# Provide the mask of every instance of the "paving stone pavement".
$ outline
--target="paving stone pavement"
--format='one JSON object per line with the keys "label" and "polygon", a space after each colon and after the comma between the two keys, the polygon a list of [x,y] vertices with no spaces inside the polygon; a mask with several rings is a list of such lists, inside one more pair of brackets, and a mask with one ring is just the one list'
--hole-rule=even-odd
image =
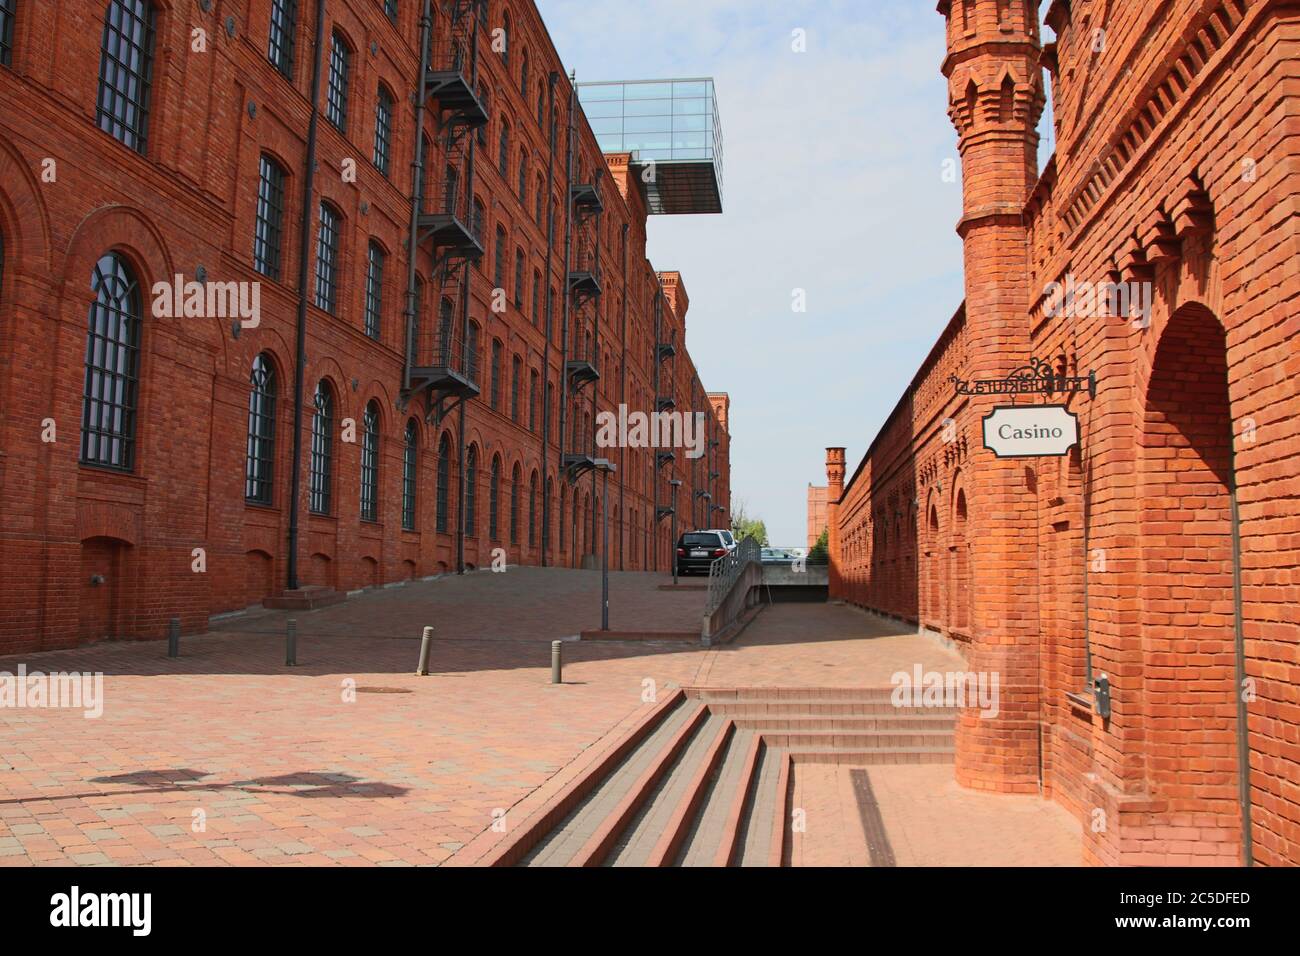
{"label": "paving stone pavement", "polygon": [[[0,659],[0,670],[103,672],[105,709],[97,720],[68,709],[0,709],[0,865],[436,865],[445,861],[587,748],[630,727],[650,705],[647,692],[694,684],[830,686],[885,682],[894,669],[950,660],[949,652],[840,606],[776,606],[763,613],[736,645],[710,650],[668,642],[565,643],[564,685],[550,685],[549,642],[599,624],[600,574],[556,569],[512,569],[504,575],[480,573],[358,595],[343,605],[310,613],[258,612],[221,621],[209,634],[183,637],[181,658],[167,659],[165,642],[126,642]],[[704,593],[658,591],[659,576],[612,574],[611,626],[679,630],[699,626]],[[429,678],[414,677],[421,627],[437,628]],[[300,667],[284,667],[283,624],[292,615],[298,622]]]}

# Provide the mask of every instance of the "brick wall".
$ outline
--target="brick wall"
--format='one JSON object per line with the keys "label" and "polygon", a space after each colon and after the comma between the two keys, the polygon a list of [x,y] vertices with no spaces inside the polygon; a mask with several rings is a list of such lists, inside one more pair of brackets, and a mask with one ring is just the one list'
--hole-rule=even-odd
{"label": "brick wall", "polygon": [[[950,111],[958,128],[964,171],[967,299],[865,456],[832,512],[833,593],[954,640],[974,669],[996,669],[1013,689],[1011,710],[996,722],[964,717],[958,741],[958,779],[969,786],[1006,791],[1039,789],[1077,814],[1085,826],[1085,858],[1097,864],[1239,863],[1243,858],[1236,628],[1242,633],[1252,859],[1263,864],[1300,863],[1299,667],[1294,654],[1300,635],[1300,518],[1293,478],[1300,470],[1300,401],[1296,386],[1300,148],[1290,135],[1300,111],[1295,85],[1300,13],[1293,4],[1263,0],[1179,0],[1155,4],[1053,4],[1047,17],[1057,36],[1041,53],[1051,75],[1058,151],[1037,179],[1030,110],[1039,71],[1015,44],[1038,44],[1035,26],[1016,4],[941,3],[948,18]],[[1098,393],[1054,398],[1080,416],[1082,444],[1066,457],[1001,462],[981,446],[982,405],[956,396],[949,378],[999,378],[1033,357],[1068,376],[1098,374]],[[1152,295],[1148,317],[1062,308],[1049,287],[1067,280],[1138,284]],[[1095,713],[1087,675],[1110,679],[1113,711],[1106,721]],[[1233,490],[1239,509],[1240,558],[1234,558]]]}
{"label": "brick wall", "polygon": [[[97,128],[96,109],[104,6],[55,0],[19,5],[12,67],[0,71],[0,336],[0,653],[60,647],[105,637],[160,637],[173,616],[189,631],[204,629],[210,615],[255,604],[285,588],[303,183],[315,27],[313,3],[298,3],[292,77],[284,77],[266,58],[272,2],[158,5],[148,139],[142,155]],[[303,456],[310,447],[311,395],[323,379],[336,395],[335,421],[360,421],[371,401],[379,407],[378,520],[360,520],[360,446],[335,439],[331,514],[309,515],[305,459],[299,553],[302,582],[348,590],[456,570],[455,536],[436,532],[438,449],[444,435],[476,452],[475,521],[465,537],[465,565],[484,568],[501,547],[512,564],[541,561],[541,502],[529,503],[535,475],[540,498],[551,483],[548,564],[577,565],[599,540],[598,487],[587,477],[571,488],[558,478],[557,387],[548,437],[528,413],[531,374],[558,386],[566,357],[559,352],[568,84],[534,4],[491,2],[486,25],[512,24],[509,64],[481,38],[481,73],[493,114],[475,164],[476,194],[487,208],[486,237],[508,230],[507,311],[492,312],[494,249],[471,274],[470,320],[481,330],[480,367],[487,370],[494,341],[504,356],[501,406],[491,408],[489,379],[467,409],[462,436],[457,414],[435,422],[421,399],[401,395],[406,344],[405,301],[420,3],[401,3],[396,25],[371,0],[328,0],[325,37],[337,31],[352,49],[348,133],[321,121],[316,186],[310,205],[313,262],[319,202],[327,200],[342,214],[338,304],[333,315],[309,306],[304,377]],[[108,471],[78,462],[92,266],[109,251],[126,261],[143,293],[174,276],[261,283],[262,324],[233,333],[230,320],[144,318],[141,335],[136,460],[130,471]],[[604,295],[584,315],[601,345],[601,381],[584,393],[583,442],[594,442],[594,413],[626,403],[632,410],[654,410],[654,301],[662,280],[645,257],[646,211],[638,191],[627,184],[626,157],[609,157],[598,239],[605,268]],[[654,518],[672,476],[729,504],[727,439],[685,348],[686,298],[668,295],[661,334],[673,334],[679,347],[661,386],[683,412],[703,411],[716,446],[701,465],[683,458],[657,468],[652,450],[608,449],[618,472],[610,483],[611,566],[630,570],[668,566],[668,525]],[[545,269],[546,232],[535,216],[536,178],[552,161],[545,125],[537,123],[534,87],[559,72],[557,172],[545,203],[558,213],[556,251],[544,281],[557,292],[551,326],[513,293],[513,250],[526,251],[526,275]],[[270,361],[278,382],[271,505],[249,505],[244,495],[251,365],[258,354]],[[259,158],[265,152],[288,170],[280,281],[254,272],[252,257]],[[367,247],[373,240],[387,251],[380,335],[364,334]],[[403,438],[411,419],[419,433],[415,531],[402,530]],[[379,84],[395,93],[389,176],[372,164]],[[588,172],[607,165],[580,116],[575,154]],[[501,459],[498,536],[488,535],[491,462]],[[449,532],[464,513],[455,459],[450,462]],[[516,468],[521,476],[517,540],[509,536],[510,487]],[[508,176],[497,171],[497,142],[505,122],[512,129]],[[522,370],[520,412],[510,406],[514,359]],[[438,168],[441,146],[430,112],[425,132],[436,147],[427,167]],[[437,295],[424,294],[422,324],[436,323]],[[415,267],[427,287],[434,265],[423,248]],[[516,170],[523,157],[531,172],[521,201]],[[435,38],[447,30],[447,13],[435,3]],[[206,50],[195,50],[195,29],[205,30]],[[195,572],[195,549],[202,549],[206,569]],[[342,174],[355,161],[355,182]]]}

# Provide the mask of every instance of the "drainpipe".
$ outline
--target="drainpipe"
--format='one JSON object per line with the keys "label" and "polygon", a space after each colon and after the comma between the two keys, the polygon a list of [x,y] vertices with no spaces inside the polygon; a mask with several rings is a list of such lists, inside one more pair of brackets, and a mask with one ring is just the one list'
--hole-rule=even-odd
{"label": "drainpipe", "polygon": [[406,349],[403,378],[403,393],[410,389],[413,353],[415,349],[414,330],[417,309],[416,296],[417,259],[419,241],[418,221],[424,198],[424,120],[426,108],[425,81],[430,65],[432,10],[432,0],[424,0],[423,10],[420,22],[420,41],[421,45],[419,83],[415,111],[415,160],[413,166],[414,187],[408,246]]}
{"label": "drainpipe", "polygon": [[1250,783],[1250,770],[1248,710],[1245,692],[1247,678],[1245,656],[1244,613],[1241,544],[1241,523],[1235,463],[1235,449],[1232,443],[1234,436],[1230,436],[1229,453],[1229,474],[1232,530],[1236,684],[1238,772],[1241,813],[1242,861],[1245,867],[1252,867],[1254,862],[1253,852],[1252,809]]}
{"label": "drainpipe", "polygon": [[288,545],[287,590],[299,589],[298,559],[302,445],[306,351],[306,330],[308,315],[308,269],[318,137],[319,108],[324,38],[325,0],[317,0],[315,47],[311,88],[311,110],[308,133],[299,247],[300,256],[298,282],[300,292],[297,316],[293,430]]}
{"label": "drainpipe", "polygon": [[[572,219],[572,200],[571,196],[574,136],[574,120],[576,89],[576,75],[571,74],[569,79],[571,84],[566,147],[565,174],[565,232],[563,252],[563,286],[561,320],[561,382],[559,412],[559,461],[558,480],[562,483],[565,479],[563,461],[566,433],[568,390],[567,360],[569,344],[569,320],[570,300],[569,273],[571,265]],[[574,527],[576,531],[576,507],[577,495],[574,496]],[[570,539],[570,547],[575,544]]]}
{"label": "drainpipe", "polygon": [[[546,193],[547,237],[546,263],[544,272],[545,320],[546,347],[543,365],[543,422],[541,446],[541,460],[543,464],[543,533],[541,539],[540,564],[544,567],[548,566],[547,548],[551,518],[551,505],[549,496],[546,492],[547,450],[551,421],[549,394],[549,362],[553,346],[552,334],[554,298],[550,293],[551,287],[555,232],[555,219],[553,202],[556,150],[558,131],[554,118],[555,90],[560,74],[554,70],[549,74],[547,118],[549,133],[549,154]],[[563,442],[561,425],[560,447]]]}
{"label": "drainpipe", "polygon": [[[630,224],[625,222],[622,227],[622,238],[621,265],[623,278],[621,312],[619,405],[626,404],[626,351],[628,306],[627,308],[628,266],[627,248]],[[624,557],[626,530],[626,513],[624,496],[626,479],[626,465],[627,449],[625,441],[620,451],[619,476],[619,571],[625,570]],[[630,167],[627,174],[631,175]]]}

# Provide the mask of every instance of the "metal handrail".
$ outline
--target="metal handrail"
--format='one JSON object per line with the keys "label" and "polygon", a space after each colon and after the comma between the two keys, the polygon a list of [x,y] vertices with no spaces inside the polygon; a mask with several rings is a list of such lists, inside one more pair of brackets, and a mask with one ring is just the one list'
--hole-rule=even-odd
{"label": "metal handrail", "polygon": [[710,566],[706,614],[710,614],[720,606],[731,590],[747,565],[751,563],[761,563],[761,548],[756,539],[747,536],[740,542],[735,550],[713,561]]}

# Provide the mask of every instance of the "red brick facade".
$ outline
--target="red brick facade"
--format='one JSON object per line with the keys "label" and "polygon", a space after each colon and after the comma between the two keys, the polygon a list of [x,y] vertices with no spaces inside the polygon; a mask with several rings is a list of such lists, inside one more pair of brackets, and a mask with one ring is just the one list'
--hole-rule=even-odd
{"label": "red brick facade", "polygon": [[814,547],[821,536],[828,526],[828,490],[826,486],[816,486],[809,484],[807,491],[807,521],[806,546],[810,549]]}
{"label": "red brick facade", "polygon": [[[1046,15],[1058,38],[1043,48],[1033,2],[944,0],[949,52],[944,64],[963,165],[966,298],[848,482],[831,500],[832,594],[917,625],[960,646],[972,668],[1000,674],[1002,706],[993,719],[967,713],[958,730],[957,776],[966,786],[1008,792],[1043,792],[1072,810],[1084,825],[1086,859],[1097,864],[1237,864],[1247,857],[1242,837],[1249,809],[1249,856],[1259,864],[1300,864],[1300,537],[1299,474],[1300,194],[1299,6],[1280,0],[1181,0],[1156,4],[1056,0]],[[1080,417],[1081,444],[1062,458],[999,459],[983,446],[982,418],[1008,395],[958,395],[953,380],[1002,380],[1037,357],[1067,377],[1097,374],[1097,394],[1021,395],[1014,402],[1065,404]],[[1061,309],[1053,285],[1077,282],[1146,284],[1152,295],[1149,316],[1096,308]],[[1040,176],[1035,155],[1047,72],[1051,75],[1058,149]],[[1097,714],[1088,675],[1110,681],[1111,717]],[[1248,763],[1248,800],[1242,800],[1242,762]],[[828,470],[842,469],[842,450],[833,450]]]}
{"label": "red brick facade", "polygon": [[[465,567],[486,567],[499,547],[514,564],[580,565],[599,546],[599,486],[589,473],[573,485],[560,476],[559,396],[568,393],[574,442],[619,467],[609,484],[610,567],[631,570],[669,567],[668,521],[655,519],[673,477],[729,509],[729,447],[723,396],[707,396],[684,345],[688,300],[678,273],[657,273],[645,258],[646,206],[626,156],[602,157],[582,115],[575,116],[574,181],[597,181],[605,211],[596,220],[604,293],[583,311],[569,308],[563,252],[569,197],[565,160],[570,84],[533,3],[491,0],[479,40],[479,82],[491,116],[474,162],[474,195],[485,207],[485,256],[470,271],[469,319],[479,338],[479,397],[439,422],[422,395],[405,396],[407,240],[411,219],[421,0],[400,0],[391,23],[379,0],[327,0],[323,32],[325,72],[334,36],[350,51],[347,133],[320,119],[316,182],[308,205],[303,192],[317,28],[315,0],[298,0],[287,77],[267,59],[273,0],[156,1],[147,139],[139,152],[100,129],[96,113],[107,2],[17,3],[12,56],[0,69],[0,471],[0,653],[64,647],[105,637],[160,637],[174,616],[187,632],[206,628],[210,615],[242,609],[285,590],[298,306],[315,281],[316,253],[298,240],[305,210],[315,248],[321,202],[341,214],[336,309],[307,308],[298,550],[301,584],[348,590],[457,570],[460,522]],[[109,252],[127,267],[144,303],[139,342],[134,462],[118,471],[81,463],[81,440],[92,269]],[[704,412],[711,444],[704,458],[657,462],[654,449],[595,449],[595,415],[621,405],[650,412],[664,395],[682,412]],[[153,283],[201,274],[211,281],[261,282],[261,323],[236,332],[228,318],[155,318],[148,310]],[[250,504],[245,495],[252,365],[262,355],[277,379],[270,504]],[[256,272],[252,259],[262,155],[286,169],[280,279]],[[315,389],[324,380],[335,397],[330,508],[310,514],[308,465]],[[362,520],[362,442],[343,437],[349,419],[361,434],[367,409],[378,410],[376,520]],[[587,342],[602,377],[577,395],[560,387],[566,372],[559,333],[567,313],[572,341]],[[366,333],[368,251],[372,242],[387,254],[377,336]],[[388,174],[375,164],[378,90],[393,98]],[[403,521],[406,429],[415,425],[415,514]],[[427,169],[441,169],[442,145],[433,110],[426,114]],[[438,520],[439,447],[454,450],[446,465],[446,515]],[[433,3],[433,42],[446,35],[449,4]],[[506,275],[506,311],[493,311],[494,269]],[[422,288],[436,269],[424,246],[414,266]],[[436,324],[434,293],[421,296],[420,328]],[[492,51],[490,29],[508,29],[508,56]],[[556,135],[553,147],[546,112],[553,74]],[[553,295],[553,307],[531,289],[534,271]],[[505,229],[507,262],[498,266],[494,235]],[[306,291],[296,279],[303,252],[311,258]],[[675,356],[662,361],[655,337],[675,343]],[[524,258],[523,287],[514,280],[516,250]],[[554,230],[553,254],[547,259],[547,220]],[[490,475],[499,463],[495,508]]]}

